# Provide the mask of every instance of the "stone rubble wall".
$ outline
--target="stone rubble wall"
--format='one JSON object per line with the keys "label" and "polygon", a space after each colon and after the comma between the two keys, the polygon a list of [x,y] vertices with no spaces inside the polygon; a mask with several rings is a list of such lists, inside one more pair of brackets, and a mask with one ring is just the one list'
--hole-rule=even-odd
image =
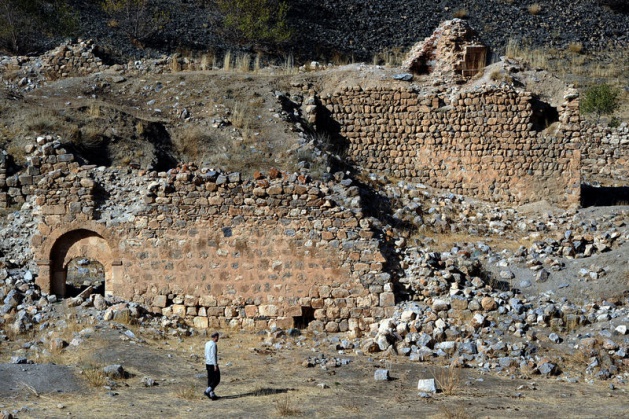
{"label": "stone rubble wall", "polygon": [[583,123],[581,130],[582,134],[581,149],[581,174],[583,183],[611,187],[624,187],[629,186],[629,127],[625,122],[616,128],[608,128],[597,125]]}
{"label": "stone rubble wall", "polygon": [[[380,242],[372,228],[370,219],[363,217],[360,208],[346,208],[335,195],[342,186],[312,182],[302,176],[289,176],[275,171],[254,180],[241,180],[239,173],[225,174],[193,167],[184,167],[165,173],[110,169],[82,166],[64,157],[63,162],[51,163],[49,157],[70,156],[58,148],[53,156],[43,136],[44,144],[28,157],[41,174],[35,187],[35,212],[41,221],[31,243],[40,267],[38,282],[44,291],[50,290],[49,272],[79,254],[82,246],[93,246],[105,239],[111,251],[98,257],[108,271],[106,292],[151,307],[154,312],[183,317],[196,326],[262,328],[277,325],[287,327],[305,319],[313,329],[332,331],[365,330],[369,324],[392,314],[395,302],[391,277],[385,270],[386,261],[379,249]],[[80,240],[69,238],[68,232],[91,231],[93,236],[83,234]],[[356,202],[357,189],[347,188],[348,202]]]}
{"label": "stone rubble wall", "polygon": [[551,136],[534,130],[532,120],[532,95],[509,88],[482,88],[467,92],[463,91],[450,95],[417,91],[412,87],[383,82],[380,86],[365,88],[358,86],[345,87],[320,99],[340,128],[341,141],[346,141],[345,157],[362,169],[416,182],[489,201],[516,204],[546,199],[561,205],[578,204],[580,187],[579,117],[577,100],[568,101],[559,110],[561,128]]}

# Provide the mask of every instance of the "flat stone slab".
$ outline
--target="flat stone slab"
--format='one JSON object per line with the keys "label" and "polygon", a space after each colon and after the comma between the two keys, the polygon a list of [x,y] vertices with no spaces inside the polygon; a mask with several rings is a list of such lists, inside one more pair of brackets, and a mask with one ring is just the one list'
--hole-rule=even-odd
{"label": "flat stone slab", "polygon": [[33,388],[38,394],[53,393],[65,393],[78,392],[83,386],[80,380],[74,375],[74,369],[69,367],[50,364],[0,364],[0,398],[22,392],[30,392],[25,388],[25,384]]}

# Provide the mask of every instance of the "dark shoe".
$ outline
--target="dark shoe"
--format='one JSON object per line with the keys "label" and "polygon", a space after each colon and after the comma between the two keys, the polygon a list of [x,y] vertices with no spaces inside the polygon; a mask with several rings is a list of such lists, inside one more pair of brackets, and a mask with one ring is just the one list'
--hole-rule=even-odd
{"label": "dark shoe", "polygon": [[205,390],[203,394],[210,399],[214,400],[213,399],[212,397],[211,394],[206,391]]}
{"label": "dark shoe", "polygon": [[214,392],[210,393],[209,398],[210,396],[211,400],[218,400],[220,397],[215,394],[213,393]]}

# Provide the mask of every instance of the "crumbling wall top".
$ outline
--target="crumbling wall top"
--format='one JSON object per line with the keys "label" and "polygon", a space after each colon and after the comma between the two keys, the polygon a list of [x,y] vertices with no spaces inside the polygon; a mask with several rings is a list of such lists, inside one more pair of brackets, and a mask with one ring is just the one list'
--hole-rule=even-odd
{"label": "crumbling wall top", "polygon": [[487,47],[482,44],[476,33],[465,20],[453,19],[444,22],[435,30],[431,36],[413,46],[402,65],[405,69],[416,74],[429,74],[438,79],[440,78],[445,81],[460,82],[467,80],[485,67]]}

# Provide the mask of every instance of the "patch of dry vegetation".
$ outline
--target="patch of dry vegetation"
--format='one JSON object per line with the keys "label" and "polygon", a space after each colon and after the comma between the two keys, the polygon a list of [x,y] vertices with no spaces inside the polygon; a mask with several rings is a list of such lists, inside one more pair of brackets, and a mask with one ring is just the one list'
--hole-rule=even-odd
{"label": "patch of dry vegetation", "polygon": [[461,368],[452,363],[448,365],[440,367],[436,366],[432,368],[432,374],[439,390],[446,395],[454,395],[460,390],[461,382]]}
{"label": "patch of dry vegetation", "polygon": [[275,402],[275,410],[278,416],[284,417],[293,416],[297,416],[301,415],[302,411],[298,408],[294,406],[288,394],[285,395]]}
{"label": "patch of dry vegetation", "polygon": [[193,384],[184,384],[176,387],[175,392],[175,396],[182,399],[187,400],[194,400],[199,398],[200,390]]}

